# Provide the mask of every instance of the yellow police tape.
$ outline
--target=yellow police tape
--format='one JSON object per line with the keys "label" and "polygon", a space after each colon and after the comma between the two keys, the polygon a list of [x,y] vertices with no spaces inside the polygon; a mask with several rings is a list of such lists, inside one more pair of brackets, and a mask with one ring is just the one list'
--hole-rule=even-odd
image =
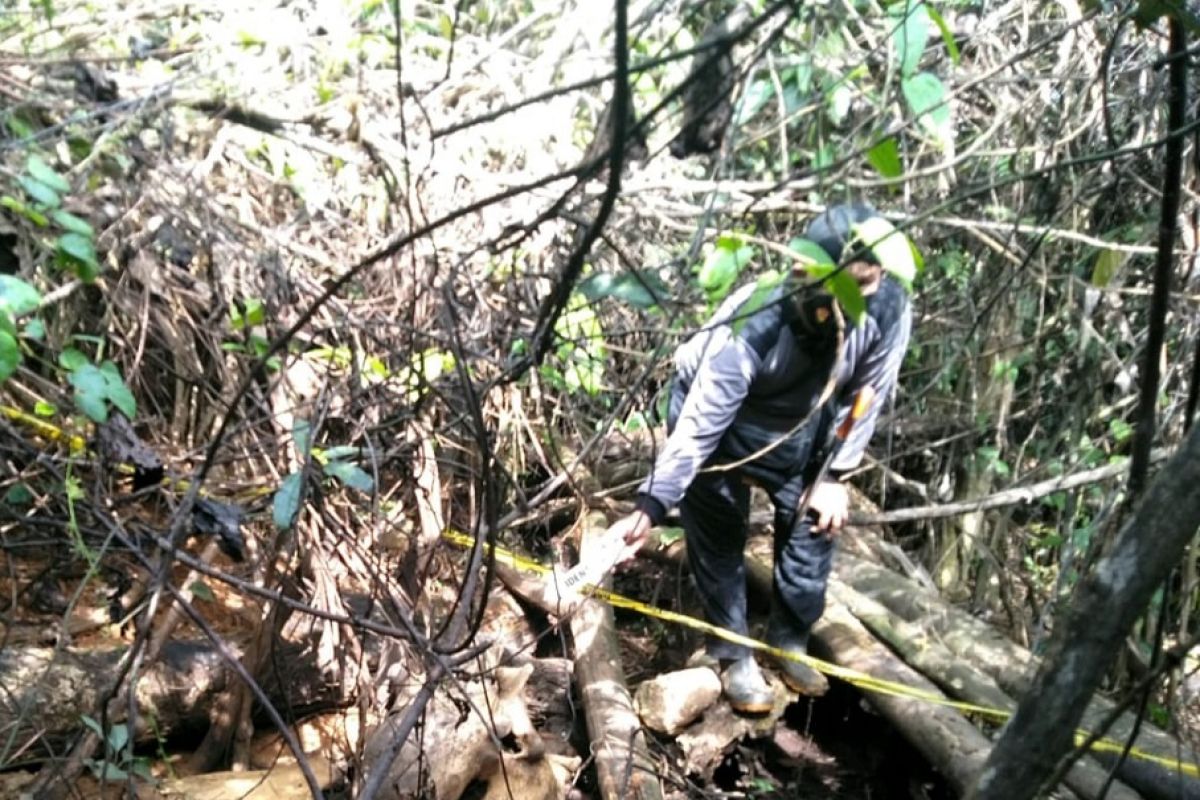
{"label": "yellow police tape", "polygon": [[[588,594],[614,607],[626,609],[645,616],[680,625],[780,658],[798,661],[864,690],[897,697],[915,699],[1002,722],[1012,715],[1007,710],[951,699],[939,693],[876,677],[804,654],[785,651],[687,615],[655,607],[599,587],[588,587]],[[0,404],[0,415],[19,423],[50,441],[65,441],[72,455],[79,455],[87,448],[84,437],[68,433],[46,421],[10,406]],[[1141,761],[1152,763],[1194,778],[1200,777],[1200,765],[1157,755],[1138,748],[1130,748],[1129,756]],[[515,568],[543,576],[555,574],[552,568],[497,546],[494,551],[496,559]],[[1103,737],[1091,744],[1090,749],[1098,752],[1119,753],[1125,751],[1125,743]],[[460,547],[472,547],[475,539],[459,531],[447,530],[442,534],[446,540]],[[189,483],[181,479],[164,478],[164,482],[185,490]],[[1075,736],[1076,745],[1082,745],[1090,736],[1089,731],[1077,730]],[[251,491],[257,497],[274,491],[266,486]]]}
{"label": "yellow police tape", "polygon": [[[714,625],[691,616],[655,607],[599,587],[589,586],[586,593],[616,608],[626,609],[645,616],[676,624],[781,658],[800,662],[864,690],[901,698],[907,698],[938,705],[1002,722],[1011,717],[1012,711],[951,699],[941,694],[905,684],[875,677],[868,674],[801,653],[781,650],[766,643]],[[1157,755],[1135,747],[1130,749],[1129,756],[1141,761],[1150,762],[1195,778],[1200,776],[1200,765]],[[496,560],[515,568],[542,576],[554,575],[555,570],[540,563],[497,546],[494,551]],[[1090,749],[1097,752],[1120,753],[1125,750],[1126,743],[1103,738],[1091,743]],[[447,541],[460,547],[471,548],[475,539],[459,531],[448,530],[442,534]],[[1092,734],[1079,729],[1075,735],[1076,746],[1083,745]]]}

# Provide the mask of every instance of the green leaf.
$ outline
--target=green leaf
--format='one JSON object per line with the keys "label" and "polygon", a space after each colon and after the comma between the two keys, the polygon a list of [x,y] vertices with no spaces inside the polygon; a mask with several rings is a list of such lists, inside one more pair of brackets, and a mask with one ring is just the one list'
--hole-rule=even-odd
{"label": "green leaf", "polygon": [[801,262],[807,267],[822,265],[834,266],[834,262],[832,258],[821,246],[810,240],[796,236],[789,243],[789,249],[801,256]]}
{"label": "green leaf", "polygon": [[120,754],[129,740],[129,733],[128,726],[122,722],[111,727],[108,736],[108,744],[111,750],[115,754]]}
{"label": "green leaf", "polygon": [[263,324],[265,320],[265,308],[262,300],[257,298],[251,298],[245,301],[246,314],[245,312],[246,324],[253,326]]}
{"label": "green leaf", "polygon": [[882,267],[910,290],[917,273],[917,265],[913,255],[913,249],[907,237],[899,231],[887,220],[881,217],[873,217],[852,226],[855,238],[865,246],[869,247]]}
{"label": "green leaf", "polygon": [[893,45],[898,61],[901,76],[905,78],[915,73],[927,43],[929,24],[929,19],[924,3],[904,0],[890,7],[889,12],[896,25],[893,35]]}
{"label": "green leaf", "polygon": [[1139,0],[1137,10],[1133,16],[1140,30],[1154,25],[1161,17],[1168,17],[1180,21],[1190,34],[1200,33],[1200,18],[1181,0]]}
{"label": "green leaf", "polygon": [[45,337],[46,332],[44,323],[42,320],[34,318],[25,323],[22,334],[26,338],[35,341],[42,341]]}
{"label": "green leaf", "polygon": [[360,453],[360,448],[352,445],[342,445],[326,449],[322,453],[326,461],[340,460],[357,457]]}
{"label": "green leaf", "polygon": [[744,245],[736,237],[722,236],[699,270],[698,283],[712,299],[724,296],[734,284],[743,268],[754,256],[756,252],[755,247]]}
{"label": "green leaf", "polygon": [[67,347],[59,353],[58,362],[65,369],[69,371],[74,371],[90,363],[88,358],[80,351],[72,347]]}
{"label": "green leaf", "polygon": [[630,270],[619,275],[607,273],[596,273],[580,283],[577,289],[589,302],[595,302],[602,298],[609,297],[619,300],[638,308],[647,309],[657,306],[660,300],[668,296],[669,290],[658,276],[653,273]]}
{"label": "green leaf", "polygon": [[0,381],[6,380],[14,373],[21,362],[22,358],[16,338],[8,332],[0,331]]}
{"label": "green leaf", "polygon": [[90,223],[83,219],[62,209],[54,210],[50,215],[54,222],[66,231],[78,234],[94,240],[95,232]]}
{"label": "green leaf", "polygon": [[751,121],[774,95],[775,91],[773,81],[765,78],[752,82],[741,99],[739,108],[733,124],[739,127]]}
{"label": "green leaf", "polygon": [[30,176],[59,194],[65,194],[71,189],[68,181],[51,167],[37,154],[32,154],[28,157],[26,168]]}
{"label": "green leaf", "polygon": [[99,368],[92,364],[86,364],[69,373],[69,381],[74,388],[74,399],[78,409],[95,422],[102,423],[108,420],[107,398],[109,394],[107,377]]}
{"label": "green leaf", "polygon": [[739,308],[732,324],[733,333],[739,333],[754,313],[760,309],[773,290],[783,282],[786,273],[782,273],[772,270],[761,275],[756,282],[755,288],[749,297]]}
{"label": "green leaf", "polygon": [[272,507],[272,517],[277,529],[284,530],[291,528],[299,511],[301,498],[302,478],[301,473],[292,473],[284,478],[273,498]]}
{"label": "green leaf", "polygon": [[18,317],[36,310],[40,304],[42,298],[40,292],[30,284],[20,279],[10,275],[0,275],[0,312],[6,311],[14,317]]}
{"label": "green leaf", "polygon": [[4,332],[14,337],[18,336],[18,331],[16,323],[8,312],[0,310],[0,332]]}
{"label": "green leaf", "polygon": [[24,483],[19,483],[11,486],[4,495],[3,502],[7,505],[15,507],[28,505],[33,501],[34,497],[30,489]]}
{"label": "green leaf", "polygon": [[40,227],[46,227],[48,223],[46,216],[39,211],[31,208],[26,204],[15,198],[9,195],[0,196],[0,206],[7,208],[24,217],[34,224]]}
{"label": "green leaf", "polygon": [[952,142],[952,133],[950,108],[946,101],[946,88],[942,81],[930,72],[922,72],[903,79],[901,85],[903,94],[912,112],[921,126],[934,136],[943,147]]}
{"label": "green leaf", "polygon": [[117,765],[109,761],[103,761],[97,762],[93,760],[93,771],[98,779],[114,782],[121,782],[126,781],[129,777],[128,773]]}
{"label": "green leaf", "polygon": [[292,432],[293,438],[296,449],[301,458],[307,459],[311,445],[311,426],[308,420],[298,418],[294,420]]}
{"label": "green leaf", "polygon": [[953,32],[941,14],[933,7],[926,5],[925,8],[928,15],[938,28],[949,55],[953,64],[957,66],[960,62],[960,53]]}
{"label": "green leaf", "polygon": [[34,414],[39,417],[48,418],[55,416],[57,409],[54,405],[44,401],[38,400],[34,406]]}
{"label": "green leaf", "polygon": [[371,493],[373,486],[373,481],[370,475],[355,464],[344,461],[331,461],[322,468],[326,474],[336,478],[349,487],[367,494]]}
{"label": "green leaf", "polygon": [[196,580],[188,586],[194,597],[206,602],[215,602],[215,596],[210,587],[202,581]]}
{"label": "green leaf", "polygon": [[46,207],[57,207],[61,201],[59,194],[50,186],[28,177],[23,176],[17,181],[34,202]]}
{"label": "green leaf", "polygon": [[1125,255],[1119,251],[1107,248],[1101,250],[1097,255],[1091,279],[1092,285],[1103,289],[1108,286],[1125,259]]}
{"label": "green leaf", "polygon": [[899,178],[903,173],[903,168],[896,140],[894,137],[888,137],[878,143],[869,150],[866,156],[869,163],[885,178]]}
{"label": "green leaf", "polygon": [[71,267],[77,276],[86,283],[92,283],[101,271],[92,239],[77,233],[65,233],[56,240],[56,248],[61,260]]}
{"label": "green leaf", "polygon": [[837,300],[846,315],[856,324],[860,323],[866,310],[866,301],[857,282],[851,274],[844,270],[838,270],[830,275],[825,282],[826,286]]}
{"label": "green leaf", "polygon": [[99,723],[93,718],[87,715],[81,715],[80,719],[83,724],[93,732],[94,732],[101,741],[105,741],[106,739],[104,732]]}
{"label": "green leaf", "polygon": [[684,532],[682,528],[677,527],[661,528],[658,537],[661,546],[668,546],[684,538]]}
{"label": "green leaf", "polygon": [[[107,387],[107,393],[109,401],[128,418],[132,419],[136,417],[136,400],[128,387],[118,373],[115,378],[111,375],[106,373]],[[112,362],[106,362],[106,366]],[[116,369],[114,364],[113,369]]]}

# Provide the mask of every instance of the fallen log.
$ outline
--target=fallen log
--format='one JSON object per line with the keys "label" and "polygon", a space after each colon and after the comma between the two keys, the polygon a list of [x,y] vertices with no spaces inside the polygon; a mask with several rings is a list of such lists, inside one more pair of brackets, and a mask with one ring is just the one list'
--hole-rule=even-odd
{"label": "fallen log", "polygon": [[[991,742],[969,721],[955,710],[914,698],[868,691],[864,696],[929,762],[943,776],[961,797],[971,788],[991,749]],[[940,693],[934,685],[880,644],[844,606],[833,601],[813,629],[813,637],[830,652],[835,663],[887,680],[905,684],[927,692]]]}
{"label": "fallen log", "polygon": [[[1000,688],[1011,697],[1020,698],[1027,690],[1037,658],[1029,651],[1004,638],[992,627],[896,574],[880,566],[842,553],[835,561],[835,575],[855,590],[885,606],[899,617],[936,639],[966,664],[992,677]],[[1165,766],[1144,760],[1126,759],[1117,776],[1145,797],[1164,800],[1200,800],[1200,780]],[[1200,761],[1194,749],[1143,719],[1134,745],[1141,750],[1167,760]],[[1097,730],[1116,707],[1112,700],[1094,695],[1080,725],[1087,730]],[[1119,716],[1106,733],[1108,738],[1125,743],[1132,735],[1136,721],[1134,714],[1128,712]],[[1096,759],[1107,766],[1115,762],[1115,754],[1095,753]]]}
{"label": "fallen log", "polygon": [[[662,800],[662,791],[655,765],[646,748],[645,738],[626,683],[614,628],[612,607],[595,600],[584,600],[570,618],[570,630],[574,646],[576,678],[584,708],[601,795],[604,800]],[[591,514],[585,519],[581,548],[581,559],[587,558],[594,540],[606,527],[603,514]]]}
{"label": "fallen log", "polygon": [[[1018,704],[988,676],[957,657],[939,642],[917,626],[897,618],[880,604],[858,593],[835,578],[830,583],[830,594],[839,603],[843,605],[878,638],[895,650],[906,662],[942,688],[948,695],[967,702],[1012,713]],[[1076,762],[1065,778],[1065,783],[1080,796],[1086,798],[1099,798],[1103,793],[1112,800],[1140,800],[1140,795],[1120,781],[1115,781],[1105,790],[1109,771],[1089,757]]]}
{"label": "fallen log", "polygon": [[[74,648],[9,647],[0,652],[0,731],[4,731],[8,760],[19,754],[35,758],[61,752],[63,744],[82,729],[81,716],[95,714],[103,693],[109,690],[114,672],[126,649],[85,650]],[[158,736],[207,723],[210,706],[229,685],[230,678],[220,655],[206,642],[167,642],[158,661],[143,670],[135,689],[141,711],[135,736],[143,741],[155,735],[147,724],[146,714],[153,713]],[[315,669],[293,653],[293,657],[279,659],[286,673],[282,678],[288,701],[293,707],[309,705],[330,699],[332,693]],[[266,688],[277,699],[285,699],[277,684]]]}
{"label": "fallen log", "polygon": [[[950,783],[958,793],[965,794],[990,751],[991,743],[976,727],[955,710],[908,697],[895,697],[871,692],[864,695],[889,721]],[[878,677],[939,694],[937,687],[878,642],[846,608],[832,598],[822,619],[814,628],[813,634],[819,645],[830,653],[834,662]],[[745,559],[749,592],[763,601],[769,597],[773,578],[771,566],[750,552]],[[686,563],[685,546],[678,542],[665,545],[659,541],[649,543],[647,551],[659,559]]]}

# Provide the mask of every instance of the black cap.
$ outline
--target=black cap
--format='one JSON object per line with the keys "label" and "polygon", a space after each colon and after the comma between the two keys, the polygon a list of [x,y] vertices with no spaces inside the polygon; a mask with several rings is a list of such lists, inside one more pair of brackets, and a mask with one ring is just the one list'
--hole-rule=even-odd
{"label": "black cap", "polygon": [[[830,207],[810,221],[804,236],[820,246],[829,254],[835,264],[859,260],[871,263],[879,263],[877,258],[869,248],[863,248],[851,254],[844,254],[843,250],[846,244],[852,237],[854,225],[880,215],[874,207],[866,203],[851,203]],[[852,256],[844,259],[845,255]]]}

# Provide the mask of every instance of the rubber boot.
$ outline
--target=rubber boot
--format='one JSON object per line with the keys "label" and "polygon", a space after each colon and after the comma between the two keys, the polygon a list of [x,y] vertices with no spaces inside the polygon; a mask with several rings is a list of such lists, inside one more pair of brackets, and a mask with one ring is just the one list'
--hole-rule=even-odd
{"label": "rubber boot", "polygon": [[802,696],[819,697],[825,694],[829,688],[828,682],[824,675],[811,667],[798,661],[776,657],[775,662],[785,686]]}
{"label": "rubber boot", "polygon": [[747,655],[741,658],[727,662],[721,662],[724,668],[721,674],[721,681],[724,694],[732,709],[739,714],[751,716],[759,716],[767,714],[773,707],[774,695],[764,678],[753,656]]}

